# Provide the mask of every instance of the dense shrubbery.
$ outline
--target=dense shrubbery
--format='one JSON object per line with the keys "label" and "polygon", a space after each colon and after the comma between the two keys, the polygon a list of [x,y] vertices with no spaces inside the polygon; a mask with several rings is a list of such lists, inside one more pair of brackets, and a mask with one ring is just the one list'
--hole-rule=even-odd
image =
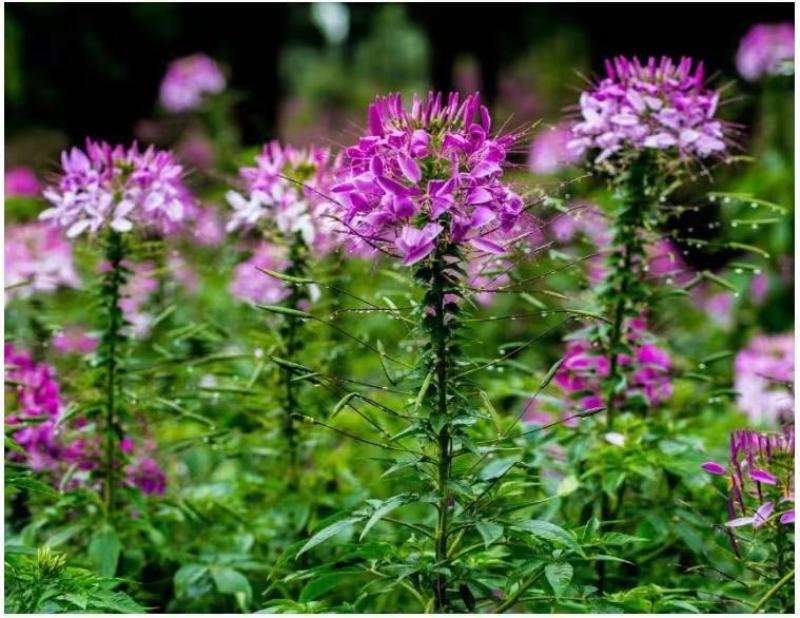
{"label": "dense shrubbery", "polygon": [[614,59],[557,125],[510,128],[473,94],[378,95],[368,107],[360,134],[339,136],[337,148],[269,143],[261,149],[239,148],[223,68],[199,54],[170,64],[160,91],[160,113],[180,117],[187,134],[157,146],[111,145],[91,139],[63,153],[59,174],[40,179],[27,167],[6,170],[6,611],[340,612],[792,612],[794,593],[794,439],[791,232],[791,207],[793,164],[784,99],[792,97],[792,29],[759,27],[744,38],[737,62],[743,77],[769,93],[757,127],[743,127],[726,118],[726,92],[690,59]]}

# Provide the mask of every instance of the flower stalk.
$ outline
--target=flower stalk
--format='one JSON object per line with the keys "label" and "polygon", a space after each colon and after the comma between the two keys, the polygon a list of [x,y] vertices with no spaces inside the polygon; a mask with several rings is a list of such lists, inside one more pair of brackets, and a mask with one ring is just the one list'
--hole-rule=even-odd
{"label": "flower stalk", "polygon": [[103,277],[101,285],[101,299],[103,310],[103,333],[99,349],[100,366],[104,368],[101,381],[104,399],[104,423],[105,427],[104,458],[104,489],[103,493],[107,521],[112,519],[115,508],[115,493],[118,444],[123,436],[119,406],[121,359],[122,348],[125,338],[123,333],[124,317],[119,303],[127,276],[127,271],[123,263],[125,252],[125,244],[122,234],[113,230],[108,230],[104,237],[105,256],[108,262],[108,269]]}

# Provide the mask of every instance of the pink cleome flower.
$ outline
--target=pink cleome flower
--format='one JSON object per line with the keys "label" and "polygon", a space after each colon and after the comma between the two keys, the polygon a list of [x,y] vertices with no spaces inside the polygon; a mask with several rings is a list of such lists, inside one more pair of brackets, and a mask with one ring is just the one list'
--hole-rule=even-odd
{"label": "pink cleome flower", "polygon": [[200,107],[206,95],[219,93],[225,90],[226,84],[226,79],[217,63],[211,58],[204,54],[195,54],[172,61],[168,68],[160,85],[160,102],[167,111],[177,113],[194,110]]}
{"label": "pink cleome flower", "polygon": [[578,157],[589,151],[597,152],[594,162],[599,163],[618,153],[648,149],[673,151],[683,158],[703,158],[724,153],[726,149],[724,124],[715,117],[721,93],[705,87],[703,63],[694,66],[691,59],[684,57],[677,63],[665,56],[659,61],[652,57],[644,64],[637,58],[629,60],[621,56],[606,62],[606,77],[581,94],[580,105],[582,119],[573,126],[573,138],[567,147]]}
{"label": "pink cleome flower", "polygon": [[753,26],[742,39],[736,55],[736,63],[738,71],[746,80],[755,81],[764,76],[786,74],[792,75],[794,60],[794,24],[789,22],[774,24],[758,24]]}
{"label": "pink cleome flower", "polygon": [[567,123],[560,123],[541,130],[533,139],[529,150],[528,167],[532,173],[540,175],[552,175],[568,167],[580,158],[575,151],[567,147],[573,137],[571,125]]}
{"label": "pink cleome flower", "polygon": [[75,237],[86,231],[94,233],[107,226],[118,232],[127,232],[136,227],[152,229],[161,233],[171,233],[183,227],[196,209],[195,201],[182,181],[183,170],[170,152],[157,150],[152,146],[141,153],[136,143],[127,148],[120,145],[115,146],[87,139],[85,152],[78,148],[62,153],[62,175],[57,186],[48,187],[43,194],[53,206],[40,214],[40,219],[65,228],[67,237]]}
{"label": "pink cleome flower", "polygon": [[441,237],[476,255],[503,255],[522,221],[523,200],[502,181],[507,152],[516,139],[514,135],[491,135],[491,117],[476,92],[462,100],[457,93],[451,93],[445,102],[441,93],[429,93],[426,100],[414,97],[408,109],[397,94],[379,97],[369,106],[367,134],[354,145],[346,149],[342,181],[332,188],[337,204],[336,211],[351,250],[370,252],[380,250],[400,257],[407,266],[429,256]]}
{"label": "pink cleome flower", "polygon": [[37,197],[41,190],[40,183],[34,171],[27,167],[21,166],[6,169],[4,175],[4,189],[5,197]]}
{"label": "pink cleome flower", "polygon": [[786,333],[778,335],[759,335],[753,338],[747,346],[736,354],[734,365],[734,388],[739,392],[738,404],[747,414],[753,422],[774,424],[793,418],[794,348],[794,333]]}

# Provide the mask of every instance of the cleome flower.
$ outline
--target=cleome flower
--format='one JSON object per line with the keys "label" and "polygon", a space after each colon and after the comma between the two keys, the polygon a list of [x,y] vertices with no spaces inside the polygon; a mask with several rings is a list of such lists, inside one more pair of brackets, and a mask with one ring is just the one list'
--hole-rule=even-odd
{"label": "cleome flower", "polygon": [[40,220],[49,221],[66,229],[66,237],[75,237],[86,231],[95,233],[106,227],[118,232],[128,232],[136,227],[149,228],[161,233],[171,233],[181,228],[192,215],[196,207],[194,200],[182,181],[183,169],[170,152],[157,150],[151,146],[142,153],[136,143],[127,148],[87,139],[85,152],[77,147],[62,153],[62,175],[57,186],[46,188],[43,195],[54,206],[40,213]]}
{"label": "cleome flower", "polygon": [[367,135],[346,150],[341,182],[332,188],[336,203],[336,213],[346,235],[349,248],[356,251],[383,251],[401,257],[404,264],[411,265],[427,257],[442,237],[454,244],[479,254],[502,255],[521,221],[524,201],[501,180],[508,150],[517,138],[513,134],[491,136],[491,122],[487,108],[481,105],[479,94],[470,95],[462,101],[457,93],[451,93],[445,102],[441,93],[429,93],[426,101],[414,95],[410,108],[405,108],[399,93],[376,98],[369,107]]}
{"label": "cleome flower", "polygon": [[205,96],[222,92],[226,86],[226,79],[217,63],[211,58],[204,54],[195,54],[172,61],[164,76],[160,86],[160,103],[168,112],[177,113],[190,111],[200,107]]}
{"label": "cleome flower", "polygon": [[786,333],[774,335],[758,335],[751,340],[748,345],[737,353],[734,362],[734,387],[738,393],[738,405],[748,415],[752,422],[765,422],[774,426],[793,417],[794,349],[794,333]]}
{"label": "cleome flower", "polygon": [[736,65],[740,74],[748,81],[755,81],[765,76],[776,75],[791,75],[794,71],[794,24],[788,22],[775,24],[758,24],[753,26],[741,40],[736,57]]}
{"label": "cleome flower", "polygon": [[569,151],[581,156],[588,151],[597,153],[593,162],[599,163],[618,153],[650,149],[675,152],[682,158],[703,158],[724,153],[727,149],[723,123],[715,117],[721,93],[705,86],[703,62],[693,65],[691,58],[685,57],[677,63],[665,56],[659,61],[652,57],[644,64],[637,57],[629,60],[622,56],[606,61],[607,76],[582,93],[580,100],[581,121],[573,125],[573,138],[568,145]]}
{"label": "cleome flower", "polygon": [[[795,432],[794,425],[787,425],[776,433],[763,433],[751,430],[738,430],[731,433],[730,460],[727,466],[710,460],[701,466],[706,473],[719,476],[728,476],[730,480],[728,503],[729,520],[724,524],[729,528],[752,526],[755,530],[773,521],[791,525],[794,521],[794,462]],[[735,540],[731,535],[735,550],[737,548]]]}
{"label": "cleome flower", "polygon": [[75,268],[71,244],[63,238],[61,230],[38,223],[17,225],[9,224],[5,231],[5,281],[8,288],[6,297],[26,297],[37,292],[53,292],[61,287],[78,288],[81,283]]}
{"label": "cleome flower", "polygon": [[287,237],[299,234],[306,245],[313,248],[317,253],[324,254],[334,249],[339,238],[335,231],[335,221],[329,214],[332,202],[329,196],[339,165],[339,159],[333,157],[328,149],[312,146],[303,150],[274,141],[265,145],[261,154],[256,157],[256,167],[241,167],[240,174],[247,184],[247,197],[235,191],[229,191],[226,196],[234,211],[227,224],[227,230],[248,229],[267,223],[274,225],[279,232]]}
{"label": "cleome flower", "polygon": [[[666,400],[672,393],[671,374],[672,362],[668,353],[650,341],[643,319],[633,319],[628,322],[628,334],[627,341],[631,354],[620,354],[618,362],[628,376],[626,391],[619,396],[622,402],[636,395],[643,397],[651,407]],[[571,416],[576,412],[604,406],[602,383],[610,374],[610,360],[595,345],[584,339],[577,339],[569,342],[563,362],[554,378],[554,382],[569,398],[572,405],[567,411]]]}

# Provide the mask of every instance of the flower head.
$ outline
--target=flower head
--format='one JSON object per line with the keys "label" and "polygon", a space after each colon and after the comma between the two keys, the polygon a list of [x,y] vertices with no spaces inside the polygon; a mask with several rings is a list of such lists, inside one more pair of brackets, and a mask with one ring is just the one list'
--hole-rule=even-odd
{"label": "flower head", "polygon": [[4,175],[4,191],[6,197],[34,197],[38,196],[41,189],[39,181],[34,172],[29,168],[20,166],[7,169]]}
{"label": "flower head", "polygon": [[61,287],[79,287],[81,283],[75,268],[71,244],[63,238],[61,230],[38,223],[20,225],[9,224],[5,231],[5,282],[8,287],[7,296],[28,296],[36,292],[52,292]]}
{"label": "flower head", "polygon": [[170,152],[158,150],[151,146],[142,153],[135,143],[128,148],[87,140],[85,152],[76,147],[62,154],[62,175],[57,186],[47,188],[44,192],[45,197],[53,206],[40,214],[40,219],[50,221],[66,229],[67,237],[75,237],[86,231],[95,233],[106,226],[120,233],[130,231],[136,226],[155,230],[161,233],[170,233],[180,228],[193,213],[196,207],[193,199],[182,180],[183,170]]}
{"label": "flower head", "polygon": [[174,113],[184,112],[196,109],[201,105],[205,96],[222,92],[226,86],[226,79],[218,65],[213,59],[204,54],[195,54],[173,61],[169,66],[160,86],[160,100],[163,107],[168,111]]}
{"label": "flower head", "polygon": [[703,158],[724,153],[726,149],[723,123],[715,117],[721,93],[704,86],[704,71],[702,62],[694,65],[691,59],[684,57],[677,63],[665,56],[659,61],[652,57],[644,64],[637,58],[618,57],[606,62],[607,76],[582,93],[580,100],[581,121],[572,126],[574,138],[567,147],[577,156],[591,150],[597,152],[595,162],[599,163],[618,153],[650,149],[676,152],[682,158]]}
{"label": "flower head", "polygon": [[[730,460],[727,466],[714,462],[706,462],[701,467],[708,473],[720,476],[725,475],[730,478],[730,490],[728,500],[729,519],[725,525],[730,528],[749,526],[757,529],[769,523],[774,513],[779,524],[789,524],[794,522],[794,459],[795,437],[794,425],[790,425],[775,433],[762,433],[751,430],[734,431],[731,435],[730,446]],[[731,536],[734,548],[737,549],[735,538]]]}
{"label": "flower head", "polygon": [[451,93],[445,102],[441,93],[430,93],[425,101],[415,96],[407,109],[398,94],[379,97],[369,106],[367,134],[354,145],[346,149],[342,181],[332,188],[337,204],[336,213],[352,250],[379,250],[400,256],[405,264],[412,264],[427,257],[439,242],[446,241],[478,254],[503,254],[522,217],[523,201],[501,180],[508,150],[515,140],[515,135],[491,135],[491,120],[477,93],[460,100],[458,93]]}
{"label": "flower head", "polygon": [[236,267],[233,279],[230,284],[230,291],[235,297],[261,304],[276,304],[290,296],[290,290],[284,281],[270,276],[258,269],[272,270],[280,273],[288,264],[284,251],[276,246],[263,242],[258,245],[249,259],[241,263]]}
{"label": "flower head", "polygon": [[[627,343],[630,353],[618,355],[618,363],[627,376],[627,388],[620,396],[620,404],[634,396],[643,397],[649,405],[654,406],[666,400],[672,394],[671,373],[672,362],[668,353],[651,342],[642,319],[634,319],[627,322]],[[568,395],[572,405],[568,411],[571,414],[604,405],[602,382],[610,375],[610,361],[602,350],[585,339],[577,339],[569,342],[564,359],[554,378],[555,384]]]}
{"label": "flower head", "polygon": [[280,233],[288,237],[299,234],[307,246],[312,247],[319,253],[327,253],[334,248],[338,239],[334,229],[335,221],[329,215],[331,203],[330,191],[338,170],[339,159],[333,157],[328,149],[316,147],[299,149],[273,141],[265,145],[261,154],[256,157],[256,167],[241,167],[240,174],[247,184],[247,197],[230,190],[226,196],[234,211],[227,225],[228,232],[241,228],[251,228],[266,221],[274,225]]}
{"label": "flower head", "polygon": [[787,22],[775,24],[758,24],[753,26],[741,40],[736,57],[737,68],[742,77],[750,81],[754,81],[764,76],[785,74],[792,75],[794,68],[794,23]]}

